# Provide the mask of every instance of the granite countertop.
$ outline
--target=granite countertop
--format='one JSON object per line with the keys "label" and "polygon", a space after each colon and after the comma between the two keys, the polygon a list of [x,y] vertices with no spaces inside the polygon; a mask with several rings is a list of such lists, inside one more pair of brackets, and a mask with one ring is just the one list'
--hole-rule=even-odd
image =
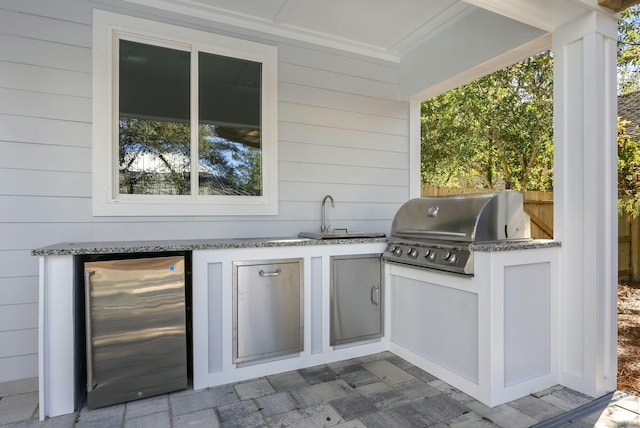
{"label": "granite countertop", "polygon": [[283,237],[279,238],[268,237],[264,238],[211,239],[134,241],[74,242],[65,242],[39,248],[32,251],[32,255],[37,256],[69,255],[104,254],[117,254],[147,252],[184,251],[221,249],[255,248],[272,247],[301,246],[372,243],[383,243],[387,241],[387,237],[370,238],[326,239],[322,240],[293,237]]}
{"label": "granite countertop", "polygon": [[[207,239],[177,240],[133,241],[64,242],[32,250],[32,255],[37,256],[70,255],[103,254],[119,254],[149,252],[205,250],[299,246],[376,243],[387,243],[387,237],[370,238],[326,239],[322,240],[293,237],[283,237],[279,238],[267,237],[265,238]],[[476,243],[471,246],[472,250],[482,252],[497,252],[560,247],[562,243],[552,240],[525,240],[520,241],[489,243]]]}
{"label": "granite countertop", "polygon": [[561,242],[553,240],[537,239],[530,239],[532,240],[527,240],[503,242],[479,242],[471,245],[471,250],[479,252],[496,252],[511,251],[535,249],[554,248],[561,247]]}

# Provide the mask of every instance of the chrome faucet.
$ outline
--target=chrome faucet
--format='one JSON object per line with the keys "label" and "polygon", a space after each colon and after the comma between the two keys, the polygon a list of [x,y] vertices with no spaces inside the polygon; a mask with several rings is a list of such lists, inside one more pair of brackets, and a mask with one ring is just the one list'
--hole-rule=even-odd
{"label": "chrome faucet", "polygon": [[324,233],[329,232],[329,226],[326,225],[325,222],[326,217],[325,212],[325,205],[328,198],[331,202],[331,206],[335,208],[334,198],[330,195],[326,195],[323,199],[322,204],[322,208],[321,212],[322,214],[321,233]]}

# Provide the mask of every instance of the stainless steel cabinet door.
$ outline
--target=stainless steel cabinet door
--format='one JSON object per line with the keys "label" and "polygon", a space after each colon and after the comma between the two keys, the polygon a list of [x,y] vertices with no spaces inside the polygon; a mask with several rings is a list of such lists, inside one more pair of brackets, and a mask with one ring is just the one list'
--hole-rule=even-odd
{"label": "stainless steel cabinet door", "polygon": [[336,345],[381,337],[383,332],[383,309],[382,301],[383,297],[382,264],[380,254],[374,255],[340,256],[331,258],[331,345]]}
{"label": "stainless steel cabinet door", "polygon": [[234,280],[233,363],[238,363],[267,358],[299,352],[303,350],[302,283],[302,259],[286,259],[274,261],[234,262]]}

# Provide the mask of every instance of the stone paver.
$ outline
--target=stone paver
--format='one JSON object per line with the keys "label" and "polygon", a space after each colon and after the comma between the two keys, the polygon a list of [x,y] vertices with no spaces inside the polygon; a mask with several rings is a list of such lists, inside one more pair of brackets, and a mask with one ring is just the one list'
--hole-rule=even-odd
{"label": "stone paver", "polygon": [[[77,413],[38,421],[38,403],[37,382],[32,379],[0,384],[0,428],[166,428],[198,427],[227,428],[272,427],[401,428],[416,427],[443,428],[509,428],[528,427],[555,417],[559,426],[574,428],[640,427],[640,398],[620,392],[608,395],[594,403],[592,398],[561,386],[555,386],[493,408],[486,406],[450,385],[389,352],[377,354],[196,391],[190,389],[93,410],[83,408]],[[576,409],[589,402],[591,414],[584,416],[584,408]]]}
{"label": "stone paver", "polygon": [[517,400],[507,403],[511,407],[527,415],[540,422],[554,417],[564,412],[563,410],[543,400],[538,399],[530,395]]}
{"label": "stone paver", "polygon": [[230,385],[225,385],[216,387],[208,388],[206,394],[209,395],[209,398],[213,405],[217,407],[238,402],[240,400],[236,393],[233,385],[229,384]]}
{"label": "stone paver", "polygon": [[364,424],[363,422],[358,419],[353,420],[340,423],[334,426],[334,428],[368,428]]}
{"label": "stone paver", "polygon": [[638,414],[624,408],[616,406],[608,406],[601,414],[595,424],[599,428],[635,427],[640,427],[640,422],[638,418]]}
{"label": "stone paver", "polygon": [[[419,401],[421,402],[414,402],[390,409],[384,412],[391,416],[391,418],[394,422],[394,426],[405,427],[422,427],[432,425],[433,421],[426,415],[421,412],[421,405],[424,400]],[[366,424],[370,419],[364,419]]]}
{"label": "stone paver", "polygon": [[68,414],[46,419],[46,420],[41,422],[36,419],[18,422],[14,424],[4,425],[0,425],[1,427],[22,428],[73,428],[75,425],[76,414]]}
{"label": "stone paver", "polygon": [[329,401],[330,404],[344,420],[349,420],[356,419],[364,415],[377,412],[377,407],[364,397],[358,396],[349,396]]}
{"label": "stone paver", "polygon": [[241,428],[258,427],[267,426],[255,403],[251,400],[249,401],[243,401],[218,408],[218,413],[220,420],[221,426],[225,428]]}
{"label": "stone paver", "polygon": [[409,427],[408,422],[404,420],[399,418],[397,412],[393,414],[393,409],[389,410],[386,410],[364,416],[360,418],[365,425],[369,428],[404,428]]}
{"label": "stone paver", "polygon": [[372,383],[379,382],[381,379],[359,364],[355,364],[338,369],[335,370],[342,380],[346,382],[352,387],[357,387],[363,385]]}
{"label": "stone paver", "polygon": [[289,412],[272,416],[265,419],[269,426],[281,428],[285,428],[304,427],[306,422],[304,416],[300,410],[294,410]]}
{"label": "stone paver", "polygon": [[369,399],[378,409],[382,409],[400,406],[400,405],[405,404],[411,401],[406,396],[395,390],[377,394],[369,398]]}
{"label": "stone paver", "polygon": [[294,390],[308,385],[302,376],[296,371],[292,371],[269,376],[268,375],[267,379],[274,389],[277,392]]}
{"label": "stone paver", "polygon": [[349,366],[356,365],[361,365],[361,361],[358,360],[360,359],[350,359],[348,360],[344,360],[331,363],[330,363],[326,365],[334,371],[334,372],[338,373],[343,369]]}
{"label": "stone paver", "polygon": [[411,400],[417,400],[434,396],[442,393],[435,388],[428,384],[417,379],[414,380],[396,385],[395,389],[396,389],[404,396]]}
{"label": "stone paver", "polygon": [[234,388],[240,399],[241,400],[248,400],[248,399],[261,397],[267,395],[273,394],[275,391],[269,382],[266,379],[262,378],[261,379],[235,384]]}
{"label": "stone paver", "polygon": [[0,401],[0,425],[7,424],[24,420],[31,419],[35,414],[38,404],[38,392],[29,392],[3,397]]}
{"label": "stone paver", "polygon": [[474,401],[466,404],[467,407],[484,418],[494,423],[503,427],[518,428],[526,428],[540,422],[511,407],[505,404],[491,408],[477,401]]}
{"label": "stone paver", "polygon": [[125,408],[125,420],[137,418],[162,412],[169,413],[169,399],[167,394],[153,397],[145,399],[126,403]]}
{"label": "stone paver", "polygon": [[304,378],[307,384],[312,385],[325,382],[331,381],[337,379],[337,375],[332,369],[325,365],[322,365],[309,368],[298,370],[299,374]]}
{"label": "stone paver", "polygon": [[303,407],[307,407],[315,405],[335,399],[345,397],[349,395],[348,388],[350,387],[342,381],[330,381],[305,387],[292,392],[293,395],[296,399]]}
{"label": "stone paver", "polygon": [[282,414],[273,416],[266,419],[270,427],[287,428],[296,428],[303,427],[307,428],[336,426],[344,421],[336,411],[330,406],[326,404],[319,404],[300,410],[296,410]]}
{"label": "stone paver", "polygon": [[102,427],[106,428],[123,426],[124,419],[125,405],[123,404],[119,404],[111,406],[98,409],[90,410],[85,407],[81,410],[75,426],[79,428],[81,427],[94,428]]}
{"label": "stone paver", "polygon": [[640,397],[634,396],[621,396],[620,400],[615,403],[616,406],[624,408],[631,411],[635,413],[640,413]]}
{"label": "stone paver", "polygon": [[438,379],[428,382],[428,385],[441,392],[447,394],[452,394],[456,392],[457,391],[455,388],[448,384]]}
{"label": "stone paver", "polygon": [[319,405],[312,406],[302,410],[305,422],[304,427],[325,427],[334,426],[344,421],[336,411],[328,404],[317,404]]}
{"label": "stone paver", "polygon": [[363,365],[369,371],[380,378],[386,383],[393,385],[409,381],[415,378],[415,377],[386,360],[377,360]]}
{"label": "stone paver", "polygon": [[413,376],[418,379],[426,383],[436,380],[437,380],[437,378],[429,373],[415,366],[408,367],[410,368],[405,369],[405,371]]}
{"label": "stone paver", "polygon": [[[181,415],[173,418],[173,427],[175,428],[179,427],[208,428],[218,428],[220,425],[216,413],[214,409],[206,409],[197,412]],[[147,428],[154,428],[152,425]]]}
{"label": "stone paver", "polygon": [[191,413],[210,408],[212,408],[215,404],[211,395],[208,390],[202,390],[200,391],[194,391],[188,394],[183,393],[175,394],[170,394],[169,397],[171,412],[173,416],[179,416],[185,414]]}
{"label": "stone paver", "polygon": [[255,400],[261,414],[266,417],[288,412],[296,409],[300,406],[293,396],[288,392],[281,392],[279,393],[273,394],[261,397]]}
{"label": "stone paver", "polygon": [[476,428],[499,428],[499,426],[488,420],[482,417],[478,413],[469,412],[471,413],[466,413],[454,418],[447,421],[447,425],[451,428],[467,428],[471,427]]}
{"label": "stone paver", "polygon": [[443,422],[458,416],[468,411],[468,409],[460,403],[445,395],[441,394],[418,401],[413,404],[417,411],[426,417],[433,423]]}
{"label": "stone paver", "polygon": [[561,388],[541,397],[541,399],[565,411],[571,410],[588,403],[593,399],[590,397],[567,388]]}
{"label": "stone paver", "polygon": [[139,417],[133,418],[126,418],[124,424],[124,428],[144,428],[148,427],[161,428],[171,428],[171,422],[168,410],[167,412],[155,413]]}

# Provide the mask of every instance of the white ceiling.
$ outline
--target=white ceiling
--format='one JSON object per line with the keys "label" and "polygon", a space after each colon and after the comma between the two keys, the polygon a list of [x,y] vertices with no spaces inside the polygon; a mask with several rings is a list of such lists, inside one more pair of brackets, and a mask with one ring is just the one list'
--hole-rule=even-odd
{"label": "white ceiling", "polygon": [[276,26],[293,33],[302,34],[382,52],[396,53],[426,34],[431,32],[472,6],[456,0],[241,0],[191,0],[195,3],[211,7],[219,13],[237,15],[264,21],[268,25]]}
{"label": "white ceiling", "polygon": [[440,31],[454,25],[460,19],[478,8],[486,9],[544,30],[550,31],[569,17],[585,11],[584,0],[361,0],[126,0],[131,2],[198,17],[230,25],[389,60],[396,61],[408,50],[417,43],[432,37]]}

